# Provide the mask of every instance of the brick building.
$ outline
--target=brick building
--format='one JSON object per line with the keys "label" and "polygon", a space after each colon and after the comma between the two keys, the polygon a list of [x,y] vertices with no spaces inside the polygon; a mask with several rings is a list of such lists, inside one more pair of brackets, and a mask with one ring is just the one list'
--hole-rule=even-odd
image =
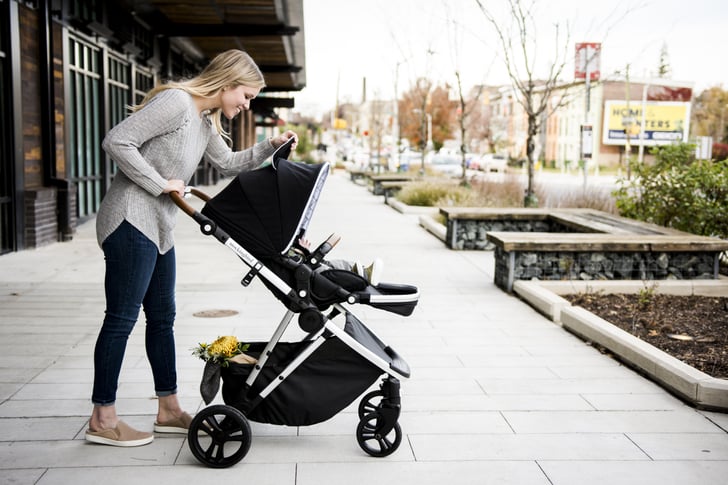
{"label": "brick building", "polygon": [[[549,107],[542,115],[536,142],[536,157],[543,162],[563,168],[575,168],[582,158],[582,125],[590,126],[589,151],[591,155],[591,167],[597,165],[609,167],[624,165],[626,152],[633,160],[649,157],[649,147],[679,141],[688,141],[692,84],[665,79],[634,79],[629,82],[622,80],[605,80],[591,83],[588,93],[584,82],[565,83],[553,89],[549,101]],[[526,156],[527,117],[516,93],[510,86],[500,88],[489,100],[493,138],[501,143],[498,149],[508,153],[511,158],[522,159]]]}

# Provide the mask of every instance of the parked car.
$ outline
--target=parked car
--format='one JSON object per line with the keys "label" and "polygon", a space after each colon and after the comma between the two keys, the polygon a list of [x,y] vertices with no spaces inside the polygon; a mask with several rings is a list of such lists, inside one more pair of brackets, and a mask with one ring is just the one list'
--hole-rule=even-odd
{"label": "parked car", "polygon": [[485,154],[480,157],[478,165],[480,170],[487,172],[505,172],[507,167],[507,163],[508,161],[506,156],[501,154]]}
{"label": "parked car", "polygon": [[462,176],[462,159],[460,155],[444,154],[435,154],[432,158],[429,164],[430,168],[434,171],[452,177],[458,177]]}
{"label": "parked car", "polygon": [[422,160],[422,156],[421,152],[414,151],[409,149],[405,150],[399,154],[399,171],[406,171],[412,166],[416,167],[421,165]]}
{"label": "parked car", "polygon": [[475,153],[469,152],[465,154],[466,162],[466,167],[470,170],[480,170],[480,156]]}

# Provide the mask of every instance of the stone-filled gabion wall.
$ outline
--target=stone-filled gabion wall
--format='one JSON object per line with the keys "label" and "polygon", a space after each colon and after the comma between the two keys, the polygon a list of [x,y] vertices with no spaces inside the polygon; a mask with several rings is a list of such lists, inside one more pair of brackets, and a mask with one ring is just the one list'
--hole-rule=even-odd
{"label": "stone-filled gabion wall", "polygon": [[486,232],[542,232],[563,233],[578,232],[552,220],[481,220],[447,219],[446,236],[447,245],[451,249],[464,250],[493,250],[495,245],[486,238]]}
{"label": "stone-filled gabion wall", "polygon": [[[522,252],[508,253],[499,248],[495,248],[495,284],[508,292],[514,280],[620,280],[711,279],[715,278],[716,253],[707,252]],[[512,263],[512,277],[509,270]]]}

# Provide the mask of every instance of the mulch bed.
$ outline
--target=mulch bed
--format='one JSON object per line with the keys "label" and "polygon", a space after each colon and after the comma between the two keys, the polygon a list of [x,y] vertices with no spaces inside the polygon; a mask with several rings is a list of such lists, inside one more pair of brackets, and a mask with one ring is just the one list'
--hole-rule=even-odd
{"label": "mulch bed", "polygon": [[680,296],[656,294],[646,289],[638,294],[613,294],[587,293],[562,296],[571,303],[581,307],[693,367],[715,378],[728,379],[728,297]]}

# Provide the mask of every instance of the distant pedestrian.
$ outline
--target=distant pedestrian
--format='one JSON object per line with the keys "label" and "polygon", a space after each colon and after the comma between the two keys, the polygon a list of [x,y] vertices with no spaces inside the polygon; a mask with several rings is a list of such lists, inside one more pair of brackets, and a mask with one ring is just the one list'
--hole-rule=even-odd
{"label": "distant pedestrian", "polygon": [[106,312],[94,351],[94,382],[92,394],[93,410],[85,436],[91,442],[117,446],[139,446],[152,442],[154,434],[133,429],[118,418],[115,405],[119,377],[128,338],[143,306],[146,318],[145,347],[152,371],[158,406],[154,431],[162,433],[186,433],[192,417],[182,410],[178,401],[174,335],[176,270],[173,234],[178,208],[167,194],[174,192],[181,194],[203,157],[227,176],[255,168],[295,134],[290,131],[260,142],[246,150],[233,152],[223,138],[227,136],[220,123],[221,115],[231,119],[250,107],[250,103],[265,85],[261,71],[248,54],[237,49],[220,53],[198,76],[185,81],[163,84],[151,90],[134,112],[110,131],[104,140],[103,147],[119,168],[97,214],[97,237],[105,256],[106,272],[105,280]]}

